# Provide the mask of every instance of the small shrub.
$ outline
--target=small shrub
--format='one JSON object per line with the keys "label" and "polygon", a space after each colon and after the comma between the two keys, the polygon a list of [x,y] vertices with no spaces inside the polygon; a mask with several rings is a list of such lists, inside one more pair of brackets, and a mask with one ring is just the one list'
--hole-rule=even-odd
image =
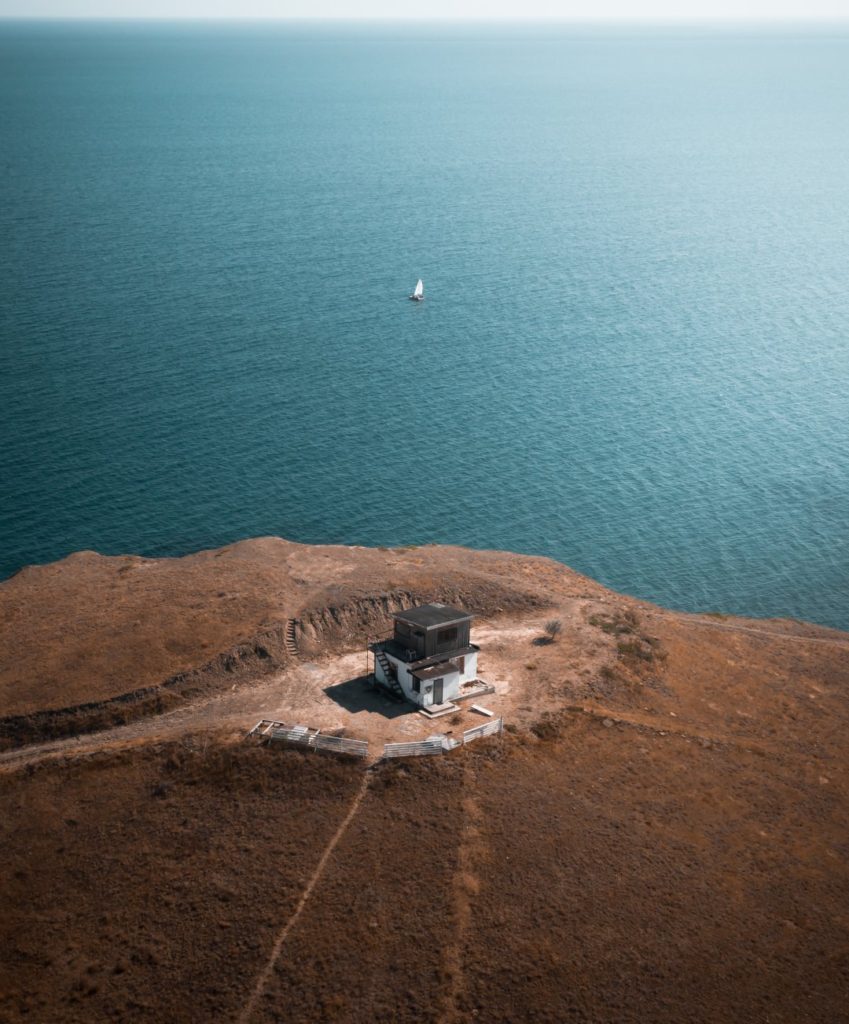
{"label": "small shrub", "polygon": [[531,731],[538,739],[550,741],[559,738],[561,731],[559,727],[559,723],[549,715],[544,715],[541,719],[531,725]]}
{"label": "small shrub", "polygon": [[551,642],[554,642],[562,631],[563,625],[561,619],[552,619],[545,623],[544,630]]}
{"label": "small shrub", "polygon": [[633,634],[639,626],[639,619],[635,612],[629,609],[623,612],[617,612],[611,615],[592,614],[588,620],[591,625],[601,629],[604,633],[615,636]]}
{"label": "small shrub", "polygon": [[620,655],[625,659],[635,659],[649,662],[654,659],[654,652],[651,647],[646,647],[638,640],[633,640],[625,642],[621,641],[617,644],[617,649]]}

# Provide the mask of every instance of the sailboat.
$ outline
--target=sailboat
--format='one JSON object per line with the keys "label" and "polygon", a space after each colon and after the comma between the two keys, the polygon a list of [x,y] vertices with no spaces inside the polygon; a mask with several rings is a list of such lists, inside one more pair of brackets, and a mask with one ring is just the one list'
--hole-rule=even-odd
{"label": "sailboat", "polygon": [[424,298],[424,293],[423,282],[420,278],[417,282],[413,292],[409,297],[411,301],[421,302]]}

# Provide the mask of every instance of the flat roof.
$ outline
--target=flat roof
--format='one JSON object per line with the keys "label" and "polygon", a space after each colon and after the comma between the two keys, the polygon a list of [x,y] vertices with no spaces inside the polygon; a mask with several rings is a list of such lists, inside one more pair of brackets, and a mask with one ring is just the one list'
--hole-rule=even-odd
{"label": "flat roof", "polygon": [[404,610],[400,612],[394,613],[394,618],[409,624],[429,629],[439,626],[443,626],[472,619],[473,614],[442,604],[434,603]]}
{"label": "flat roof", "polygon": [[459,667],[449,662],[444,662],[434,666],[412,670],[411,674],[418,679],[423,680],[445,676],[455,673],[459,673]]}

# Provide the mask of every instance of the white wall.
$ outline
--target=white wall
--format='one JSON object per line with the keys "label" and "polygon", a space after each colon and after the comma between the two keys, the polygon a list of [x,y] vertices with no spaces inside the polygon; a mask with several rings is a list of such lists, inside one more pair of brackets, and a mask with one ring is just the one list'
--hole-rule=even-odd
{"label": "white wall", "polygon": [[464,670],[460,676],[460,683],[468,682],[477,678],[477,663],[478,651],[465,656],[465,663]]}
{"label": "white wall", "polygon": [[[443,693],[442,702],[445,703],[457,697],[459,693],[460,683],[460,674],[456,669],[452,672],[446,672],[445,675],[437,678],[442,678],[443,682]],[[434,702],[433,685],[436,679],[422,680],[422,702],[424,706],[431,706]]]}
{"label": "white wall", "polygon": [[[413,688],[413,680],[406,663],[386,653],[387,659],[396,666],[398,680],[408,700],[417,705],[430,706],[433,702],[433,680],[423,680],[421,686],[421,693],[414,693]],[[477,651],[465,656],[464,672],[447,672],[443,677],[443,702],[452,700],[458,696],[461,684],[477,678]],[[375,673],[379,681],[387,683],[379,663],[375,657]]]}

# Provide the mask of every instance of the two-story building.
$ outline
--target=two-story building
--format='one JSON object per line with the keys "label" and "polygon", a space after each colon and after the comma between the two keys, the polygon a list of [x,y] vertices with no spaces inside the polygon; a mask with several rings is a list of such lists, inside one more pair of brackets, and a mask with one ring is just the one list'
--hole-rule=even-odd
{"label": "two-story building", "polygon": [[477,679],[477,659],[479,648],[470,642],[471,614],[442,604],[428,604],[394,614],[394,629],[391,637],[371,644],[369,648],[374,653],[374,677],[378,685],[420,707],[433,711],[450,704],[461,695],[461,687]]}

